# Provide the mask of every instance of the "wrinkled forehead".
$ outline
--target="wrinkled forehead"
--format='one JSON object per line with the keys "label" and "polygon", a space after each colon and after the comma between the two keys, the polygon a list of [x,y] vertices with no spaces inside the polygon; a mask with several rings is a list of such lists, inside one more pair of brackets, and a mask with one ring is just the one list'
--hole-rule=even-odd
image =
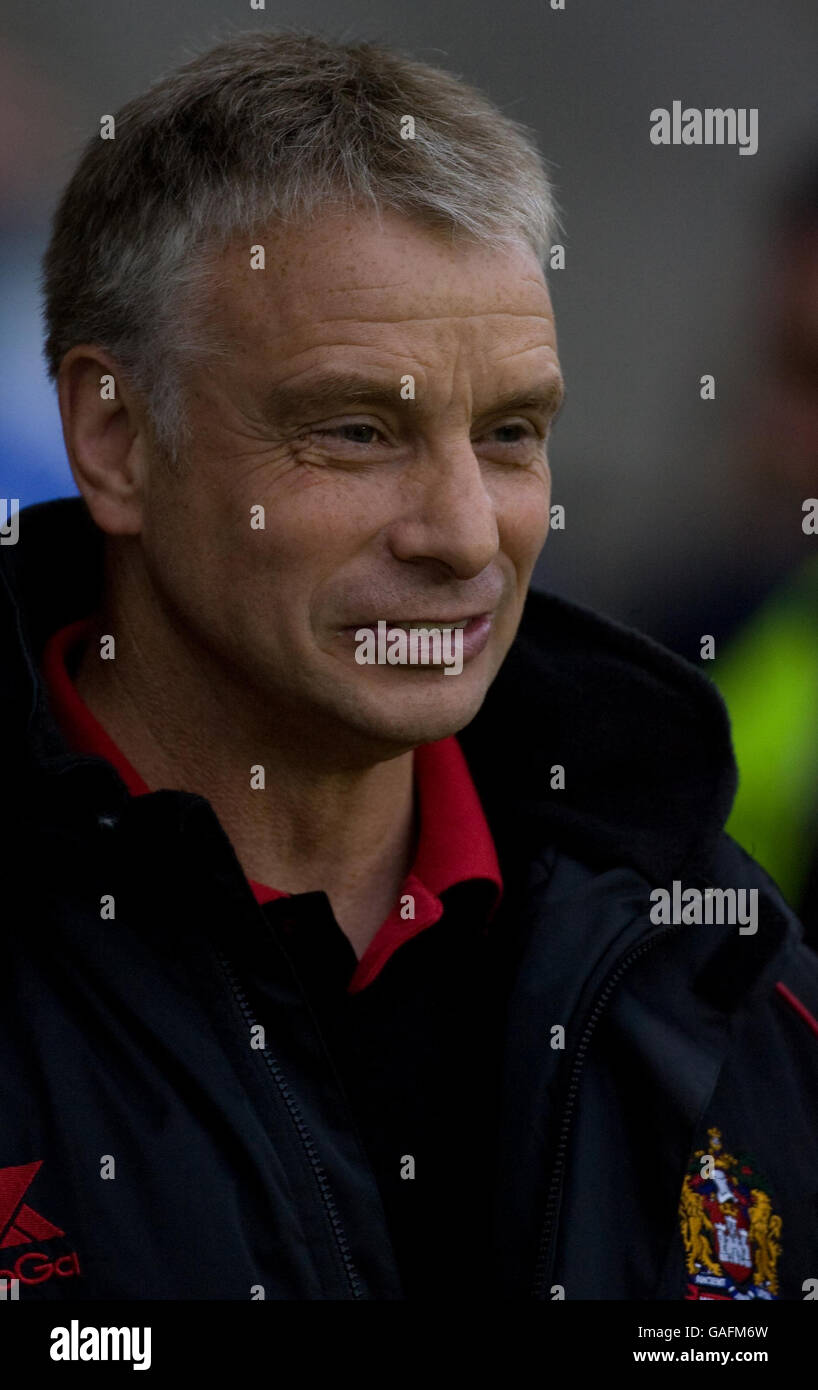
{"label": "wrinkled forehead", "polygon": [[233,342],[299,350],[337,338],[384,344],[411,332],[419,342],[430,336],[437,342],[444,328],[466,337],[471,332],[521,335],[556,345],[552,306],[542,270],[531,248],[517,244],[487,247],[455,240],[390,213],[331,215],[306,228],[284,230],[271,225],[253,244],[234,242],[223,254],[214,282],[211,309],[214,325]]}

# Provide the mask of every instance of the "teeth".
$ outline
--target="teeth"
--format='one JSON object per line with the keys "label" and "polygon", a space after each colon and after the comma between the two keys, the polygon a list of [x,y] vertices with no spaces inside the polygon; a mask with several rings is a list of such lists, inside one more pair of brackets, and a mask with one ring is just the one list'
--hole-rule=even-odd
{"label": "teeth", "polygon": [[431,629],[447,630],[463,629],[467,626],[469,619],[456,622],[442,622],[430,620],[425,620],[414,623],[400,623],[387,620],[387,628],[398,628],[405,631],[427,631]]}

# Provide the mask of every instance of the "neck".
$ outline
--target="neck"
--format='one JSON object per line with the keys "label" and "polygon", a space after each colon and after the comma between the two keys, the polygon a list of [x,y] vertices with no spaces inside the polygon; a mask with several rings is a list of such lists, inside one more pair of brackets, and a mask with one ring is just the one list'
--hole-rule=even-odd
{"label": "neck", "polygon": [[[286,892],[326,891],[337,921],[360,956],[395,903],[411,863],[414,846],[413,760],[411,751],[386,759],[349,767],[322,755],[322,744],[338,750],[338,732],[322,741],[313,729],[299,730],[288,716],[268,704],[171,625],[141,624],[115,605],[101,618],[98,633],[116,633],[116,660],[100,661],[97,633],[88,642],[74,679],[81,698],[151,789],[172,788],[199,794],[209,800],[248,877]],[[251,786],[251,769],[264,768],[264,788]]]}

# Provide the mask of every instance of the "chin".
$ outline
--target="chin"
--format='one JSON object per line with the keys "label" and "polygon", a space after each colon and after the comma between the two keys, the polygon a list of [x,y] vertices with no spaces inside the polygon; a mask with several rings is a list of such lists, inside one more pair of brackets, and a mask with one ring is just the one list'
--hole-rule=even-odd
{"label": "chin", "polygon": [[423,690],[397,692],[392,699],[382,693],[367,692],[361,696],[349,721],[361,734],[379,742],[386,742],[403,750],[439,740],[456,733],[470,723],[483,703],[487,689],[487,683],[470,681],[458,686],[459,676],[444,677]]}

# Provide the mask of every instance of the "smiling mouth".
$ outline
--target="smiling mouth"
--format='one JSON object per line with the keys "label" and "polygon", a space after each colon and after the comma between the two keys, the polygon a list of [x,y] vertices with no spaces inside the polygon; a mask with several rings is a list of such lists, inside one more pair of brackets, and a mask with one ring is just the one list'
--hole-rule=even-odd
{"label": "smiling mouth", "polygon": [[[456,619],[419,618],[398,620],[379,618],[345,628],[339,634],[346,644],[360,644],[354,656],[358,667],[374,665],[383,670],[438,671],[442,663],[446,674],[458,674],[485,650],[491,638],[496,613],[492,610]],[[370,644],[362,656],[364,641]]]}

